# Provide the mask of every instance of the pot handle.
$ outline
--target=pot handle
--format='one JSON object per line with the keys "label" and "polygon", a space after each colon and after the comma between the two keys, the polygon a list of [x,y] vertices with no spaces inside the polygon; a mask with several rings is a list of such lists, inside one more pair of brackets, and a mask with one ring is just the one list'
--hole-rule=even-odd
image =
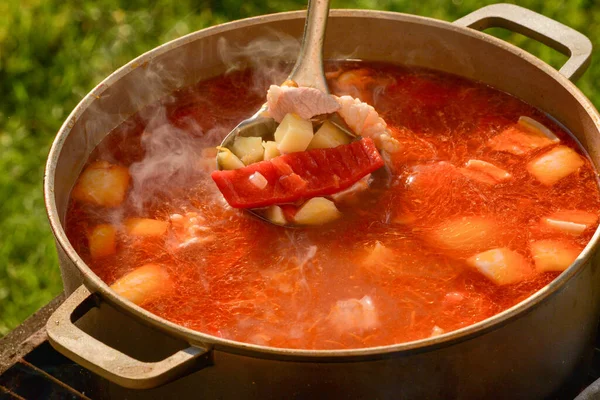
{"label": "pot handle", "polygon": [[211,351],[197,346],[191,346],[157,362],[145,362],[137,360],[105,344],[89,335],[77,327],[74,323],[93,308],[98,306],[100,301],[98,297],[82,285],[66,299],[62,305],[56,310],[47,322],[46,328],[50,342],[54,348],[69,358],[95,373],[121,386],[134,389],[146,389],[156,387],[211,364]]}
{"label": "pot handle", "polygon": [[480,31],[493,27],[500,27],[521,34],[538,41],[570,57],[559,71],[563,75],[572,81],[576,81],[587,69],[591,61],[592,43],[585,35],[552,19],[525,8],[510,4],[495,4],[481,8],[453,22],[458,25],[475,29]]}

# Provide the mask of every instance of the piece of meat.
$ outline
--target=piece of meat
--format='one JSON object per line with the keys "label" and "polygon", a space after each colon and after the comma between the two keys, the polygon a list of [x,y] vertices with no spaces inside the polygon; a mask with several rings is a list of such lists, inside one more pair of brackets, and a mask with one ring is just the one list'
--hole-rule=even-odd
{"label": "piece of meat", "polygon": [[187,212],[183,214],[173,214],[169,216],[173,233],[174,233],[174,240],[172,243],[174,249],[183,249],[193,245],[204,244],[215,239],[210,228],[205,223],[205,218],[200,215],[196,212]]}
{"label": "piece of meat", "polygon": [[337,94],[346,95],[356,98],[368,103],[373,103],[372,89],[377,83],[370,70],[362,68],[352,70],[343,72],[340,71],[336,74],[327,74],[327,78],[335,78],[331,82],[332,91]]}
{"label": "piece of meat", "polygon": [[522,116],[518,123],[509,126],[497,135],[491,138],[488,142],[488,146],[495,151],[506,152],[519,156],[527,153],[533,150],[551,145],[560,141],[552,132],[546,132],[532,125],[531,121],[536,124],[540,125],[547,131],[549,130],[530,118],[524,119]]}
{"label": "piece of meat", "polygon": [[379,326],[379,320],[377,311],[373,302],[370,296],[365,296],[359,300],[355,298],[337,301],[332,308],[328,317],[328,320],[335,330],[341,333],[356,333],[360,334],[365,331],[373,329]]}
{"label": "piece of meat", "polygon": [[375,74],[375,70],[364,68],[360,68],[347,71],[338,70],[334,72],[330,72],[326,74],[327,79],[332,92],[338,95],[348,95],[355,98],[359,98],[362,101],[373,105],[381,93],[385,91],[387,87],[395,82],[395,79],[388,75]]}
{"label": "piece of meat", "polygon": [[459,171],[468,178],[484,183],[493,185],[511,179],[512,175],[507,171],[492,164],[485,161],[475,159],[471,159],[466,163],[465,168],[460,168]]}
{"label": "piece of meat", "polygon": [[340,107],[335,97],[314,88],[304,87],[295,87],[271,85],[267,93],[267,97],[268,113],[276,122],[280,123],[286,114],[292,113],[296,114],[302,119],[307,120],[316,115],[335,113]]}
{"label": "piece of meat", "polygon": [[[214,171],[211,175],[227,202],[234,208],[253,208],[264,207],[275,204],[290,203],[303,199],[334,194],[349,187],[366,175],[382,167],[384,163],[373,142],[369,137],[349,144],[327,149],[317,149],[287,154],[270,160],[257,163],[235,170]],[[262,189],[253,184],[249,178],[256,172],[260,172],[269,183]]]}
{"label": "piece of meat", "polygon": [[378,149],[382,150],[388,153],[394,153],[399,151],[403,148],[398,141],[391,136],[386,123],[372,106],[364,102],[359,99],[348,96],[341,96],[336,98],[341,107],[338,112],[344,121],[355,134],[373,139]]}
{"label": "piece of meat", "polygon": [[368,104],[361,101],[359,99],[348,96],[336,97],[340,107],[338,113],[346,123],[351,130],[358,135],[371,138],[375,141],[381,134],[387,134],[387,123],[382,119],[374,108]]}

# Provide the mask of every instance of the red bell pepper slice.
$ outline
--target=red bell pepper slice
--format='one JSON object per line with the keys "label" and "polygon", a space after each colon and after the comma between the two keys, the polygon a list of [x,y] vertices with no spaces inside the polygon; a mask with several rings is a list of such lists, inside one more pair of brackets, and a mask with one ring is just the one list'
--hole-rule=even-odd
{"label": "red bell pepper slice", "polygon": [[[366,175],[383,166],[384,162],[377,150],[372,139],[364,138],[349,144],[327,149],[318,149],[286,154],[267,161],[263,161],[235,170],[214,171],[211,175],[227,202],[234,208],[258,208],[276,204],[293,203],[302,199],[330,195],[346,189]],[[269,183],[262,189],[251,183],[250,176],[256,172],[262,174]]]}

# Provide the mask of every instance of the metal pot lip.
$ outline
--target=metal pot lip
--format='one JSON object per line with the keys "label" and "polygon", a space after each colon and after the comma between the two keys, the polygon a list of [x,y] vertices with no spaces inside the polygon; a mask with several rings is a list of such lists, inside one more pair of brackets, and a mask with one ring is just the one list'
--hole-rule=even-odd
{"label": "metal pot lip", "polygon": [[[196,345],[229,352],[264,358],[288,359],[295,361],[343,362],[356,360],[375,359],[430,351],[463,342],[496,329],[532,310],[558,291],[571,279],[581,272],[593,254],[600,238],[600,227],[595,233],[575,262],[549,284],[523,301],[500,313],[472,325],[431,338],[391,345],[347,350],[301,350],[260,346],[221,338],[196,331],[180,326],[149,312],[114,293],[82,260],[71,245],[61,224],[54,194],[54,185],[56,166],[64,143],[77,119],[105,89],[134,69],[149,62],[166,52],[190,42],[227,31],[284,20],[305,18],[305,11],[293,11],[249,18],[218,25],[192,33],[164,44],[139,56],[114,72],[88,93],[71,113],[61,127],[50,150],[44,176],[44,198],[48,217],[57,244],[74,263],[82,274],[85,285],[102,296],[104,300],[151,326]],[[541,60],[513,45],[481,32],[436,19],[400,13],[368,10],[331,10],[331,18],[363,18],[384,19],[407,23],[417,23],[450,30],[469,37],[487,42],[524,59],[552,78],[569,91],[584,108],[589,116],[594,120],[596,127],[600,127],[600,116],[590,101],[572,82]]]}

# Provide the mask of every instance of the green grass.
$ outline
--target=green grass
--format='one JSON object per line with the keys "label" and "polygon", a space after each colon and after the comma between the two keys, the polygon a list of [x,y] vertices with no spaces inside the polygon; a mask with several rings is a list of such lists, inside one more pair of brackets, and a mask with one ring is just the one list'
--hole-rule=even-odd
{"label": "green grass", "polygon": [[[107,75],[136,56],[165,42],[195,30],[223,22],[255,15],[303,8],[306,2],[294,0],[242,1],[238,0],[124,1],[115,0],[75,1],[9,0],[0,3],[0,337],[61,291],[61,282],[52,236],[46,219],[42,195],[43,166],[53,137],[70,111],[85,94]],[[474,0],[333,0],[333,8],[368,8],[410,13],[451,21],[491,2]],[[593,0],[525,0],[518,3],[581,31],[594,40],[600,37],[600,5]],[[557,68],[566,57],[523,37],[494,29],[495,34],[525,48]],[[593,84],[600,78],[600,64],[594,62],[578,85],[596,105],[600,105],[600,93]]]}

